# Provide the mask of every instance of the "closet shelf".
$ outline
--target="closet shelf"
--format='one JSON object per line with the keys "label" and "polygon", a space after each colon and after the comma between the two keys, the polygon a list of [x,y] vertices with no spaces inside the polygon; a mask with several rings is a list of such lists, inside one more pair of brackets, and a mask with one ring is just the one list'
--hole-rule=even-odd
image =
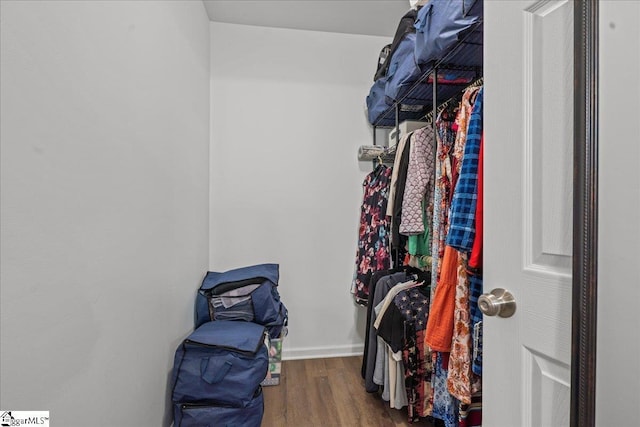
{"label": "closet shelf", "polygon": [[465,87],[473,81],[482,76],[483,62],[483,22],[481,20],[461,34],[459,41],[448,50],[441,58],[426,65],[419,79],[412,85],[401,99],[393,103],[373,124],[373,128],[390,128],[405,120],[420,120],[433,108],[433,76],[434,72],[439,76],[445,75],[449,72],[455,72],[455,79],[449,82],[438,78],[436,100],[441,102],[446,101],[460,92],[461,87]]}

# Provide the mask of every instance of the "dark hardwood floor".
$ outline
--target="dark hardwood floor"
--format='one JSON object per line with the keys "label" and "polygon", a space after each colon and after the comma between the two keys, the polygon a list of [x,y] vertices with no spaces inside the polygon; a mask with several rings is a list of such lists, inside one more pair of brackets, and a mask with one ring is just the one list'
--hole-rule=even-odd
{"label": "dark hardwood floor", "polygon": [[402,410],[391,409],[378,395],[367,393],[364,388],[364,382],[360,375],[362,357],[343,357],[337,358],[284,361],[282,365],[282,373],[280,385],[264,387],[265,410],[262,427],[279,427],[283,426],[300,427],[316,426],[320,427],[333,426],[339,427],[362,426],[402,426],[433,427],[430,423],[424,421],[412,424],[408,424],[406,408]]}

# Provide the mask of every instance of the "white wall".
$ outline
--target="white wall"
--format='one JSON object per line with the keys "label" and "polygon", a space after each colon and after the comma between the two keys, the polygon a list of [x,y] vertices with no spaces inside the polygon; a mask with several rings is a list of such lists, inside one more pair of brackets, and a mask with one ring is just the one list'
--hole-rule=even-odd
{"label": "white wall", "polygon": [[202,2],[138,1],[69,2],[63,1],[1,1],[1,9],[1,285],[1,409],[51,411],[52,426],[156,426],[168,424],[167,383],[176,346],[192,327],[194,293],[208,264],[209,40],[208,20]]}
{"label": "white wall", "polygon": [[596,414],[598,427],[636,425],[640,416],[640,352],[638,304],[640,300],[640,273],[638,269],[638,255],[640,251],[640,174],[640,148],[638,144],[640,101],[640,83],[637,78],[640,73],[640,30],[637,24],[640,19],[640,2],[616,2],[600,1],[600,61],[599,92],[600,96],[599,153],[599,183],[598,330],[596,384]]}
{"label": "white wall", "polygon": [[371,162],[357,162],[357,147],[372,140],[363,110],[364,99],[370,88],[378,54],[388,38],[214,23],[211,27],[212,64],[211,105],[211,223],[210,268],[217,271],[262,262],[277,262],[281,269],[280,292],[290,314],[289,336],[284,343],[284,358],[318,357],[358,353],[362,350],[365,310],[355,306],[349,291],[354,267],[359,209],[362,197],[361,181],[371,169]]}

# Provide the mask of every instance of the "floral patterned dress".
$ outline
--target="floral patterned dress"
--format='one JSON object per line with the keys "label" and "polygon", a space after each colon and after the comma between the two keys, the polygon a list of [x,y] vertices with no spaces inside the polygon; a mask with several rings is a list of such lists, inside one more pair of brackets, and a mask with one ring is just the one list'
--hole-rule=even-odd
{"label": "floral patterned dress", "polygon": [[389,222],[386,216],[387,205],[392,169],[384,165],[380,165],[366,177],[363,184],[364,195],[361,209],[359,234],[354,276],[352,282],[351,291],[354,296],[356,303],[366,305],[368,298],[368,286],[372,274],[377,271],[390,269]]}

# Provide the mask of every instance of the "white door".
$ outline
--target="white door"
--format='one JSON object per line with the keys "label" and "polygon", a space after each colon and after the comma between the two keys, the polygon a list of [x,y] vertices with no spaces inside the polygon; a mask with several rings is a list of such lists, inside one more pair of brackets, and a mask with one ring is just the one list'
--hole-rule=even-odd
{"label": "white door", "polygon": [[483,425],[494,427],[538,426],[553,427],[569,425],[571,337],[572,174],[573,112],[573,1],[498,1],[486,0],[484,12],[485,139],[484,252],[484,293],[496,288],[505,288],[513,293],[518,308],[511,318],[484,317],[483,382]]}

